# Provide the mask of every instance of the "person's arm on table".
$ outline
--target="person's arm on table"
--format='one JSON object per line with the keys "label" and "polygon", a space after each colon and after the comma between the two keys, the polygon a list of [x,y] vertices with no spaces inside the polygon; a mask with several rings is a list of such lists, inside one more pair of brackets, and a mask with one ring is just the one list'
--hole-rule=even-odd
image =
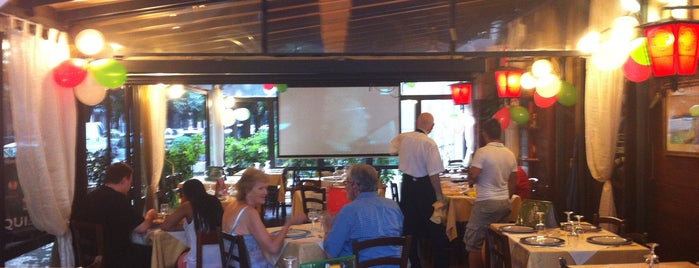
{"label": "person's arm on table", "polygon": [[245,211],[244,220],[248,222],[247,226],[251,226],[249,230],[264,252],[275,254],[279,253],[289,229],[293,225],[297,225],[306,222],[307,218],[305,214],[301,216],[293,216],[288,220],[286,221],[284,225],[276,236],[271,235],[267,230],[256,211],[252,212]]}
{"label": "person's arm on table", "polygon": [[166,217],[164,221],[161,225],[160,228],[165,231],[183,231],[183,226],[180,224],[183,218],[187,218],[188,215],[192,215],[193,211],[190,202],[184,202],[171,214]]}
{"label": "person's arm on table", "polygon": [[141,234],[147,232],[147,231],[152,225],[153,220],[157,217],[157,212],[153,209],[149,209],[151,210],[148,210],[144,218],[144,221],[136,227],[133,231]]}

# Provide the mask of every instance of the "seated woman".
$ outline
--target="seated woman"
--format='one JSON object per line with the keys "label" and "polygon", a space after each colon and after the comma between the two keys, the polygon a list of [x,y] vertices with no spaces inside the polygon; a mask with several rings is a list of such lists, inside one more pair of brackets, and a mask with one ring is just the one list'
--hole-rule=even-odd
{"label": "seated woman", "polygon": [[[201,231],[206,232],[215,231],[221,227],[223,208],[219,200],[214,196],[207,193],[201,181],[194,179],[186,180],[180,191],[182,202],[178,208],[170,215],[167,217],[161,226],[161,229],[167,231],[175,231],[184,230],[190,250],[182,255],[178,263],[178,267],[184,267],[191,268],[196,267],[196,231]],[[202,258],[203,260],[202,267],[216,268],[221,267],[221,261],[219,245],[204,245]],[[182,225],[178,224],[185,218]]]}
{"label": "seated woman", "polygon": [[266,261],[263,253],[274,254],[278,254],[282,247],[286,235],[291,225],[301,224],[306,221],[305,215],[292,217],[285,223],[280,232],[276,235],[271,235],[266,229],[256,208],[266,203],[267,187],[269,179],[263,171],[252,168],[247,168],[244,172],[238,182],[235,186],[237,191],[236,202],[227,206],[223,215],[222,231],[236,235],[243,235],[250,257],[251,267],[274,267],[274,265]]}

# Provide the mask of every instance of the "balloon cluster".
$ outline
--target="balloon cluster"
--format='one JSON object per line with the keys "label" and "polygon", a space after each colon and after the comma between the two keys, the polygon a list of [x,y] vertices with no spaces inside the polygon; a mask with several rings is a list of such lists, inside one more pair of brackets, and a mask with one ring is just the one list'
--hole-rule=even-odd
{"label": "balloon cluster", "polygon": [[647,39],[644,37],[636,39],[632,43],[632,49],[630,52],[628,57],[623,65],[623,72],[625,77],[629,80],[635,82],[642,82],[650,78],[652,72],[650,64],[651,64],[648,53],[647,46]]}
{"label": "balloon cluster", "polygon": [[119,88],[125,83],[127,72],[123,65],[114,59],[100,59],[88,62],[87,60],[74,58],[63,61],[53,69],[53,79],[56,84],[61,87],[74,89],[74,93],[78,100],[87,105],[95,105],[101,102],[106,95],[106,88]]}
{"label": "balloon cluster", "polygon": [[281,93],[286,92],[288,88],[286,84],[263,84],[263,89],[266,94],[271,95],[275,92],[277,92]]}
{"label": "balloon cluster", "polygon": [[495,113],[492,118],[496,119],[500,124],[502,130],[506,129],[509,125],[511,121],[513,121],[518,124],[522,125],[527,123],[530,119],[530,115],[529,110],[519,105],[513,105],[511,106],[506,106],[502,108]]}

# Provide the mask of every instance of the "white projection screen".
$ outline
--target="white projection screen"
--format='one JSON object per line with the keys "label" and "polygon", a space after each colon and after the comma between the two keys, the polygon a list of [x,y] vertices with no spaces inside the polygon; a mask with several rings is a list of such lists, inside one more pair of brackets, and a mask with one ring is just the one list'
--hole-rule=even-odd
{"label": "white projection screen", "polygon": [[279,135],[279,157],[320,157],[349,156],[357,157],[382,156],[388,155],[391,140],[399,133],[399,107],[398,86],[392,87],[370,87],[289,87],[286,92],[279,93],[279,123],[278,127]]}

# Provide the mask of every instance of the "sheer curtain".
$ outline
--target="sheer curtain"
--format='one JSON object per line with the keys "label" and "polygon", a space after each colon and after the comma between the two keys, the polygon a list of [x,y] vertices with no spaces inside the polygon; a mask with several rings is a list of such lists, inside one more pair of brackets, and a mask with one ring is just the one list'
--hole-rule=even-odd
{"label": "sheer curtain", "polygon": [[225,144],[224,143],[224,128],[222,124],[222,113],[225,108],[223,102],[223,93],[220,85],[216,85],[213,91],[208,95],[210,107],[208,108],[210,120],[209,121],[209,126],[211,138],[211,145],[210,149],[211,155],[211,166],[225,166],[224,159]]}
{"label": "sheer curtain", "polygon": [[[600,200],[599,215],[604,216],[615,216],[616,214],[611,182],[611,178],[614,166],[614,157],[621,116],[624,80],[622,72],[619,68],[613,71],[600,71],[592,64],[588,64],[586,80],[585,99],[585,135],[587,162],[592,176],[597,180],[604,183]],[[610,26],[615,18],[623,14],[617,1],[593,0],[590,6],[590,28],[601,30]]]}
{"label": "sheer curtain", "polygon": [[45,29],[41,26],[11,18],[11,29],[9,35],[11,54],[8,70],[13,128],[17,146],[16,163],[19,181],[22,186],[28,212],[35,227],[56,236],[57,242],[54,247],[60,255],[61,266],[74,266],[70,232],[68,227],[74,192],[76,128],[76,106],[73,90],[56,86],[52,78],[52,68],[70,57],[66,34],[53,29],[47,29],[48,39],[41,38]]}
{"label": "sheer curtain", "polygon": [[140,124],[143,141],[141,145],[142,147],[143,180],[147,186],[146,201],[145,205],[146,209],[157,208],[157,194],[159,181],[162,173],[165,155],[165,139],[164,141],[166,123],[167,103],[166,87],[158,85],[149,85],[138,87],[139,105],[141,119]]}

